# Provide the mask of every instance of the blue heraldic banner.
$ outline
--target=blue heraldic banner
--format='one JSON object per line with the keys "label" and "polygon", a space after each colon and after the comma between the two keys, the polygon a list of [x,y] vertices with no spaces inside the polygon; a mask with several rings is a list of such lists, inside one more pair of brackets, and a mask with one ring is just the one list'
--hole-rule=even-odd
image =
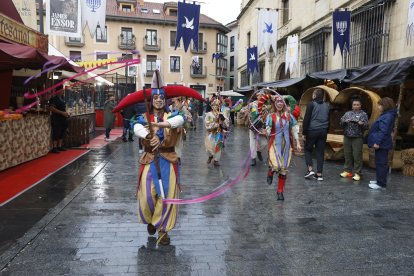
{"label": "blue heraldic banner", "polygon": [[254,46],[247,49],[247,71],[248,75],[250,71],[251,74],[254,74],[255,70],[258,71],[258,51],[257,46]]}
{"label": "blue heraldic banner", "polygon": [[178,47],[181,37],[183,38],[184,49],[186,53],[189,46],[192,38],[195,47],[198,52],[198,37],[199,25],[200,9],[200,5],[184,3],[178,2],[178,18],[176,36],[175,45],[175,49]]}
{"label": "blue heraldic banner", "polygon": [[349,11],[334,11],[333,14],[333,26],[332,24],[333,32],[333,38],[334,56],[338,43],[341,53],[342,56],[343,54],[343,50],[345,49],[349,52],[350,39],[351,17],[351,12]]}

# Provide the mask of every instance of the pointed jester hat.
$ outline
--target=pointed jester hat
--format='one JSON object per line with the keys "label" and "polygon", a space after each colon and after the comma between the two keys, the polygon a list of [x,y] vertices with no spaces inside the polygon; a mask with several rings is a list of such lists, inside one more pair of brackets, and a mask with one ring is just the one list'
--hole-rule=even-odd
{"label": "pointed jester hat", "polygon": [[[191,97],[200,101],[204,101],[200,93],[193,89],[188,87],[178,85],[164,86],[160,74],[160,73],[157,69],[154,73],[151,86],[151,93],[145,93],[147,100],[151,102],[154,95],[163,95],[167,98],[182,97]],[[120,101],[118,105],[114,108],[112,112],[117,112],[123,109],[128,106],[138,103],[144,102],[144,90],[139,90],[128,95]]]}

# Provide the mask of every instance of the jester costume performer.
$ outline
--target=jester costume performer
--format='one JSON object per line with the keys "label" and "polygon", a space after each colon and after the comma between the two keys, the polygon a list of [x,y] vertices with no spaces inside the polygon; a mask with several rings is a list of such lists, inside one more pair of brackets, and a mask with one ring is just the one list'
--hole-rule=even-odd
{"label": "jester costume performer", "polygon": [[[264,125],[263,120],[258,111],[258,102],[257,98],[264,94],[260,92],[253,95],[255,100],[248,105],[249,127],[249,141],[251,157],[252,159],[251,166],[256,166],[256,158],[263,162],[262,152],[265,148],[267,144],[267,138],[263,135],[263,131]],[[268,111],[263,110],[264,113]]]}
{"label": "jester costume performer", "polygon": [[207,113],[205,119],[205,127],[207,131],[207,135],[205,139],[205,144],[206,150],[209,156],[207,163],[209,164],[214,158],[214,165],[219,167],[219,163],[221,156],[221,151],[223,146],[224,136],[229,126],[229,120],[220,112],[220,100],[216,99],[211,102],[212,111]]}
{"label": "jester costume performer", "polygon": [[261,103],[267,101],[265,100],[270,99],[274,111],[266,116],[266,132],[269,138],[268,145],[268,150],[269,170],[267,178],[267,183],[271,186],[273,179],[274,172],[279,174],[279,178],[277,190],[277,200],[284,200],[283,192],[292,153],[291,145],[293,145],[292,136],[296,142],[297,150],[300,151],[301,149],[298,136],[299,128],[297,122],[291,113],[290,114],[283,98],[279,95],[273,96],[267,94],[261,97],[259,101],[259,111],[262,115],[262,108]]}
{"label": "jester costume performer", "polygon": [[[154,235],[158,229],[158,243],[162,245],[167,245],[171,242],[167,233],[174,228],[177,218],[177,205],[164,203],[163,198],[176,199],[179,197],[180,188],[179,183],[179,174],[180,170],[177,155],[175,151],[175,147],[179,137],[178,129],[185,123],[185,115],[177,112],[175,113],[169,112],[166,106],[166,98],[183,95],[194,97],[201,99],[198,92],[186,87],[171,86],[167,88],[160,85],[159,71],[155,71],[157,82],[154,86],[154,78],[151,92],[150,103],[145,116],[140,116],[134,126],[134,134],[143,139],[144,153],[139,160],[140,164],[138,180],[138,215],[141,222],[147,225],[147,230],[150,235]],[[145,92],[141,90],[133,93],[124,98],[113,111],[113,113],[129,105],[137,103],[148,97]]]}

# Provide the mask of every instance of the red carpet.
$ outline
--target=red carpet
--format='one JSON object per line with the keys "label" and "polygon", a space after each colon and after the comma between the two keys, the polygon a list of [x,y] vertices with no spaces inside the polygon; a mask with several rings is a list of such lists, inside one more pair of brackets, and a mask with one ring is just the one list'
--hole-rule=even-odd
{"label": "red carpet", "polygon": [[0,173],[0,206],[1,206],[33,187],[47,177],[62,168],[69,164],[88,152],[84,150],[69,150],[56,154],[50,153],[45,156],[22,164],[5,170]]}
{"label": "red carpet", "polygon": [[[105,134],[101,134],[103,135],[98,136],[91,140],[90,140],[89,144],[85,144],[81,146],[80,147],[80,148],[91,149],[99,149],[109,143],[103,138],[105,138]],[[118,128],[119,129],[112,129],[110,133],[110,138],[111,140],[115,140],[117,138],[122,136],[123,130]]]}

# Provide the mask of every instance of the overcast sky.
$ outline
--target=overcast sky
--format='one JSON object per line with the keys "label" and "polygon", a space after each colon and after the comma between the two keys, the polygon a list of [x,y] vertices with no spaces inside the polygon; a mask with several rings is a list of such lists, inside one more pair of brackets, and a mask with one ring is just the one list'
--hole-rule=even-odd
{"label": "overcast sky", "polygon": [[[240,6],[241,0],[201,0],[198,2],[205,2],[200,4],[201,6],[201,13],[206,15],[223,24],[224,25],[229,23],[235,20],[240,12]],[[161,3],[168,2],[168,0],[149,0],[146,2],[156,2]],[[192,1],[187,1],[187,3],[192,3]],[[171,2],[179,2],[174,0]]]}

